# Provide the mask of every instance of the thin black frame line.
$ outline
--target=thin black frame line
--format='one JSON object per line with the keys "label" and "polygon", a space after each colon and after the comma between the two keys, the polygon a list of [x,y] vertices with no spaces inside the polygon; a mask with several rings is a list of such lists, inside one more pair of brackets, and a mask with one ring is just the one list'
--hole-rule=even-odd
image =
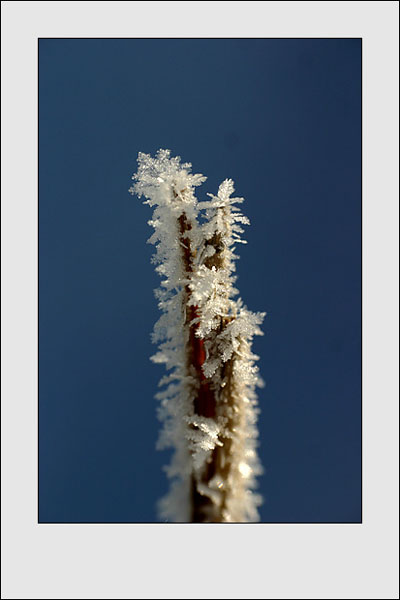
{"label": "thin black frame line", "polygon": [[[39,152],[39,87],[40,83],[39,62],[39,43],[41,39],[62,40],[105,40],[109,39],[116,40],[150,40],[183,39],[187,40],[194,39],[216,39],[221,40],[250,39],[265,40],[272,39],[285,40],[298,39],[311,40],[352,39],[361,41],[361,103],[360,118],[361,122],[360,153],[361,161],[360,184],[361,252],[361,309],[360,313],[361,319],[361,333],[360,337],[361,345],[361,420],[360,424],[361,428],[361,500],[360,504],[361,510],[361,516],[360,521],[338,522],[327,521],[321,522],[269,522],[249,523],[252,525],[334,525],[363,525],[363,486],[364,482],[363,473],[364,466],[363,455],[363,427],[364,423],[363,406],[363,37],[317,37],[241,38],[145,38],[131,37],[127,38],[109,37],[78,38],[74,37],[61,37],[57,38],[47,37],[37,37],[37,169],[37,300],[37,411],[37,525],[55,524],[62,525],[113,525],[117,524],[126,525],[139,525],[156,524],[178,525],[187,524],[192,525],[192,523],[173,523],[158,521],[135,522],[115,521],[84,521],[80,522],[72,521],[40,521],[39,514],[40,495],[39,488],[40,475],[39,444],[39,421],[40,417],[39,402],[39,267],[39,245],[40,241],[39,232],[39,163],[40,159]],[[230,523],[238,525],[249,524],[247,523]]]}
{"label": "thin black frame line", "polygon": [[49,40],[168,40],[172,39],[177,40],[348,40],[346,39],[355,40],[360,40],[364,39],[360,36],[319,37],[174,37],[169,37],[37,37],[38,40],[46,39]]}
{"label": "thin black frame line", "polygon": [[360,375],[361,380],[360,385],[361,394],[360,396],[361,404],[360,408],[361,416],[360,424],[361,452],[361,459],[360,463],[361,475],[361,496],[360,503],[361,513],[360,517],[363,524],[363,437],[363,40],[361,37],[361,83],[360,106],[360,129],[361,133],[360,140],[360,217],[360,225],[361,263],[360,265],[361,271],[360,304],[360,342],[361,346],[360,351],[361,364]]}
{"label": "thin black frame line", "polygon": [[40,430],[39,421],[40,417],[39,402],[39,332],[39,318],[40,314],[39,307],[39,284],[40,280],[39,273],[39,247],[40,241],[39,222],[39,100],[40,96],[39,92],[40,78],[39,68],[40,70],[39,55],[39,44],[40,38],[38,38],[37,49],[36,47],[37,73],[37,122],[36,126],[37,134],[37,523],[40,524],[40,514],[39,507],[40,495],[39,491],[40,473],[39,447],[40,439]]}
{"label": "thin black frame line", "polygon": [[216,526],[239,525],[253,526],[270,525],[352,525],[363,525],[362,521],[350,521],[308,522],[289,522],[275,521],[250,523],[244,522],[220,523],[203,523],[181,522],[148,521],[66,521],[39,521],[37,525],[153,525],[166,525],[170,526],[181,525],[195,525],[199,526],[206,525]]}

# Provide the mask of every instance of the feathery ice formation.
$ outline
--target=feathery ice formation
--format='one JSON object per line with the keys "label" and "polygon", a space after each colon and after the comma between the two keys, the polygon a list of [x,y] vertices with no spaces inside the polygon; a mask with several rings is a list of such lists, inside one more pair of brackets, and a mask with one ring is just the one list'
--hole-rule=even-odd
{"label": "feathery ice formation", "polygon": [[220,186],[217,195],[208,194],[211,200],[198,202],[194,190],[207,179],[201,174],[191,174],[191,163],[180,163],[180,157],[171,158],[169,150],[159,150],[155,158],[143,153],[138,155],[138,171],[133,177],[135,183],[130,191],[146,198],[145,203],[155,208],[149,224],[155,229],[149,241],[157,247],[153,260],[162,279],[160,288],[155,291],[162,314],[154,328],[153,341],[159,344],[159,350],[152,358],[153,362],[164,363],[169,374],[162,378],[159,385],[164,388],[155,396],[159,401],[159,414],[163,427],[158,444],[159,448],[173,447],[174,451],[171,463],[166,469],[168,477],[173,480],[169,494],[160,501],[160,518],[180,522],[250,522],[259,520],[257,508],[262,499],[254,491],[257,476],[262,471],[257,456],[257,402],[255,388],[262,385],[255,362],[258,357],[251,352],[252,337],[263,334],[259,327],[266,313],[249,312],[240,299],[234,299],[238,292],[235,288],[235,243],[245,243],[240,237],[243,224],[250,224],[237,206],[244,199],[232,197],[234,190],[233,181],[227,178]]}

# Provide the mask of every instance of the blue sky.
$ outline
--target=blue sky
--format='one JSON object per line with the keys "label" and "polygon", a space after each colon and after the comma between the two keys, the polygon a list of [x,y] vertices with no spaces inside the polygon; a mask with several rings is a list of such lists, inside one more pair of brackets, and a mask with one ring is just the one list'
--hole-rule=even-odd
{"label": "blue sky", "polygon": [[39,447],[40,520],[44,522],[155,522],[155,504],[168,485],[162,469],[169,455],[154,450],[159,428],[153,396],[163,369],[148,360],[154,350],[149,335],[159,314],[153,292],[159,281],[149,260],[154,249],[145,243],[152,232],[147,223],[152,211],[128,193],[139,150],[152,154],[159,148],[169,148],[209,178],[197,196],[216,191],[223,178],[234,178],[237,194],[246,198],[242,208],[253,224],[245,229],[248,245],[239,247],[238,288],[250,310],[267,312],[264,337],[255,339],[254,347],[266,387],[260,391],[260,454],[265,470],[259,486],[265,500],[260,513],[263,522],[358,522],[361,515],[361,39],[91,39],[42,39],[39,43]]}

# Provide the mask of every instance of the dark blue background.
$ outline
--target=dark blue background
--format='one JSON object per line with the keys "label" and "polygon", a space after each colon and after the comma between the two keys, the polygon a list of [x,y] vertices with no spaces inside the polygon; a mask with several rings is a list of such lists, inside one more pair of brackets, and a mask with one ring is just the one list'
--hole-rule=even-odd
{"label": "dark blue background", "polygon": [[145,244],[152,231],[147,223],[152,211],[128,193],[138,151],[153,153],[161,146],[193,163],[193,170],[209,176],[197,195],[202,198],[228,176],[235,180],[237,193],[247,199],[242,208],[253,224],[245,229],[249,245],[239,247],[238,286],[249,309],[267,311],[264,337],[254,340],[266,386],[260,393],[260,455],[266,471],[259,485],[265,501],[260,514],[265,522],[355,522],[361,517],[361,41],[352,39],[112,40],[42,39],[39,43],[39,311],[40,521],[137,522],[156,520],[155,503],[168,487],[162,468],[169,456],[154,449],[159,428],[153,396],[164,368],[151,364],[150,332],[159,314],[153,292],[159,281],[149,260],[154,248]]}

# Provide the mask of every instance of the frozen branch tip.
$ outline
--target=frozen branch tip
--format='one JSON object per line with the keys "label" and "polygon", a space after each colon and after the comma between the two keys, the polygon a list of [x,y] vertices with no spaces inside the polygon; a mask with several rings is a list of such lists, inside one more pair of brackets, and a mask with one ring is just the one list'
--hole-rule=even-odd
{"label": "frozen branch tip", "polygon": [[253,336],[262,334],[260,326],[266,313],[251,313],[239,298],[235,283],[235,244],[247,242],[242,240],[243,226],[250,223],[237,207],[244,199],[232,197],[234,185],[230,178],[222,182],[216,195],[208,194],[209,201],[198,201],[194,190],[207,179],[202,174],[191,174],[191,163],[181,163],[180,157],[171,157],[170,150],[159,150],[154,158],[147,154],[138,153],[138,167],[130,192],[146,199],[144,203],[155,209],[149,224],[155,229],[149,240],[156,248],[153,261],[161,278],[161,286],[155,291],[161,315],[154,328],[153,342],[159,344],[158,351],[151,359],[157,363],[164,363],[168,373],[160,381],[161,391],[155,395],[159,402],[158,414],[163,425],[158,444],[159,449],[170,447],[174,450],[171,462],[165,469],[172,482],[169,493],[159,503],[160,517],[165,520],[179,522],[253,522],[259,519],[258,513],[261,497],[256,493],[257,477],[262,471],[257,454],[257,405],[256,386],[263,386],[256,364],[258,358],[251,350]]}

